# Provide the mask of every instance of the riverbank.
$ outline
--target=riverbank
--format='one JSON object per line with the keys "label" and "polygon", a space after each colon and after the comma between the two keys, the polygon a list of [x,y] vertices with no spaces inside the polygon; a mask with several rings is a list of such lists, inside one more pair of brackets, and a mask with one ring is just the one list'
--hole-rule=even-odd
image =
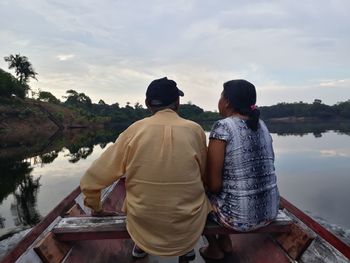
{"label": "riverbank", "polygon": [[0,156],[7,152],[22,150],[23,151],[36,145],[46,144],[52,140],[59,132],[69,132],[74,128],[87,128],[94,129],[103,128],[106,120],[97,120],[86,116],[72,109],[61,105],[37,101],[32,99],[21,100],[16,98],[6,99],[0,98],[0,147],[2,150]]}
{"label": "riverbank", "polygon": [[[62,148],[60,145],[61,138],[77,138],[84,134],[90,134],[105,128],[118,130],[121,126],[126,127],[131,123],[148,115],[147,110],[140,107],[134,108],[127,106],[123,109],[118,106],[113,106],[98,104],[93,104],[88,108],[67,105],[62,103],[58,104],[44,102],[28,98],[23,100],[14,97],[9,99],[0,98],[0,159],[9,158],[19,159],[21,157],[28,158]],[[349,119],[338,117],[327,118],[307,117],[298,117],[290,116],[286,117],[264,119],[270,131],[279,134],[283,135],[292,133],[300,135],[311,132],[316,136],[320,136],[323,132],[330,130],[335,130],[343,133],[350,134],[350,130]],[[218,113],[205,112],[201,109],[194,105],[186,104],[181,105],[179,113],[182,117],[195,120],[206,130],[210,130],[215,120],[220,118]],[[193,112],[197,112],[197,118],[194,118]],[[77,140],[67,139],[76,142]]]}

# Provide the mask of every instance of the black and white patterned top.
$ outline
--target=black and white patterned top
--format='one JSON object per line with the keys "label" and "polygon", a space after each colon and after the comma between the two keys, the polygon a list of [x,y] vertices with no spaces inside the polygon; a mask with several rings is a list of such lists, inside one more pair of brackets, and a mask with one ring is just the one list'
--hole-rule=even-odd
{"label": "black and white patterned top", "polygon": [[272,138],[266,126],[262,120],[259,121],[259,128],[255,132],[249,129],[245,121],[236,117],[229,117],[218,121],[214,124],[209,138],[226,141],[226,148],[222,178],[222,187],[221,192],[214,194],[208,194],[214,208],[214,219],[220,224],[241,231],[249,231],[267,224],[277,216],[279,204],[279,194],[276,181],[274,162],[274,153],[272,145]]}

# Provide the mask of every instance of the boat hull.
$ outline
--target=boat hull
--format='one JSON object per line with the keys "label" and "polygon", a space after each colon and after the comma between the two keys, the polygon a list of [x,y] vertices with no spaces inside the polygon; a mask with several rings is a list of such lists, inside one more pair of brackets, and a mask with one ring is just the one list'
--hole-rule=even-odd
{"label": "boat hull", "polygon": [[[233,246],[233,252],[227,255],[219,262],[281,262],[291,262],[295,259],[299,262],[326,262],[337,263],[350,262],[350,249],[347,245],[287,201],[282,198],[281,208],[293,218],[294,226],[286,233],[268,233],[264,232],[258,233],[236,233],[230,235]],[[79,240],[72,242],[66,242],[58,241],[55,237],[52,230],[60,222],[62,217],[79,216],[85,216],[89,214],[89,209],[83,206],[83,199],[78,187],[68,196],[36,226],[23,239],[1,262],[80,262],[134,262],[131,256],[133,242],[127,236],[116,239],[92,240]],[[103,192],[103,208],[109,210],[121,211],[125,197],[125,181],[123,178]],[[150,255],[137,262],[177,262],[178,258],[164,258]],[[206,245],[205,237],[201,237],[195,247],[197,257],[193,262],[206,262],[199,254],[199,248]]]}

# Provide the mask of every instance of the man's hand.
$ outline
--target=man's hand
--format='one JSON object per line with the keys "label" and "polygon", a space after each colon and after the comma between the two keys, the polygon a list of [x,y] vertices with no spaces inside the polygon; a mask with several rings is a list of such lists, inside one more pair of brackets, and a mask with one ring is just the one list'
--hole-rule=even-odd
{"label": "man's hand", "polygon": [[118,216],[125,215],[119,212],[113,211],[104,210],[103,210],[96,212],[94,211],[93,210],[91,215],[97,217],[103,217],[114,216]]}

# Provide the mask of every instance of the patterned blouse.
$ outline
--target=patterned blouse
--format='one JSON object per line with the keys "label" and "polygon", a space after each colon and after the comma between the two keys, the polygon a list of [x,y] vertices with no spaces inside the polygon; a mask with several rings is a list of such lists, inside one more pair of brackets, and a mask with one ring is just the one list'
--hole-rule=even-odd
{"label": "patterned blouse", "polygon": [[245,121],[236,117],[229,117],[218,121],[214,124],[209,138],[226,141],[226,148],[222,178],[222,187],[221,192],[214,194],[208,194],[214,209],[213,218],[218,223],[227,227],[240,231],[249,231],[258,228],[267,224],[277,216],[279,204],[279,194],[277,186],[274,164],[274,154],[272,144],[272,139],[267,128],[262,120],[259,121],[259,129],[255,132],[248,128]]}

